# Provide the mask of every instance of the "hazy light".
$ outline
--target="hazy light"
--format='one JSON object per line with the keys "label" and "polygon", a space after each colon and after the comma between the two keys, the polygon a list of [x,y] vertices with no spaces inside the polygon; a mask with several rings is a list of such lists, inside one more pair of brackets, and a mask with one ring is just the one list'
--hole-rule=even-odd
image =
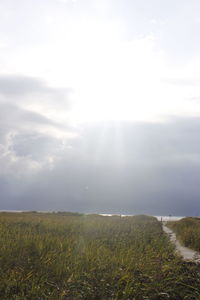
{"label": "hazy light", "polygon": [[[181,65],[172,65],[167,61],[165,49],[160,46],[158,36],[153,32],[136,35],[131,38],[126,38],[127,28],[119,19],[112,19],[99,17],[102,13],[107,11],[109,5],[106,1],[94,2],[96,16],[75,9],[78,1],[71,6],[72,1],[61,0],[64,9],[71,9],[71,14],[56,15],[50,12],[45,15],[40,24],[46,34],[44,39],[37,43],[32,47],[18,49],[10,54],[7,63],[6,71],[11,73],[15,70],[19,70],[23,74],[44,78],[51,86],[69,88],[73,90],[70,96],[71,106],[70,112],[67,106],[55,110],[53,107],[45,105],[45,98],[37,104],[37,99],[29,104],[24,103],[24,107],[42,114],[59,122],[65,123],[70,122],[74,124],[85,122],[104,120],[132,120],[153,121],[164,120],[167,115],[194,115],[200,112],[199,102],[189,103],[188,99],[198,97],[200,91],[199,87],[178,85],[166,80],[174,78],[174,82],[182,76],[186,79],[195,76],[198,80],[199,59],[195,58]],[[152,18],[154,26],[166,26]],[[2,54],[6,61],[7,55],[6,49]]]}

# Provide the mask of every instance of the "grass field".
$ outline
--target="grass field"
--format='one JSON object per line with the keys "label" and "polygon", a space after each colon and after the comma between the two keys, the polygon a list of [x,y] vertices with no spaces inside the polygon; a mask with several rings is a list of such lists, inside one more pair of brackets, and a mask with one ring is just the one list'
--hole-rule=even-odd
{"label": "grass field", "polygon": [[184,218],[179,221],[173,222],[168,222],[167,226],[174,230],[176,233],[178,238],[182,243],[182,244],[195,250],[200,251],[200,218],[196,218],[188,217],[186,218]]}
{"label": "grass field", "polygon": [[4,300],[17,299],[25,300],[64,299],[106,300],[159,299],[200,299],[200,269],[198,265],[183,262],[173,254],[173,247],[166,236],[162,231],[161,224],[153,217],[142,216],[126,217],[122,218],[118,216],[106,217],[95,215],[82,216],[76,215],[72,216],[63,214],[16,213],[0,213],[0,299]]}

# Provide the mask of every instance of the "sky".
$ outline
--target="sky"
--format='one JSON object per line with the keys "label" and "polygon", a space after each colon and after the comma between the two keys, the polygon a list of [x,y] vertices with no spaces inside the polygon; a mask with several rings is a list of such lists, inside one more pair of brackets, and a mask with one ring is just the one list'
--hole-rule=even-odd
{"label": "sky", "polygon": [[200,2],[195,0],[19,0],[0,0],[0,198],[0,210],[8,210],[75,211],[89,213],[105,213],[167,215],[200,216],[200,71]]}

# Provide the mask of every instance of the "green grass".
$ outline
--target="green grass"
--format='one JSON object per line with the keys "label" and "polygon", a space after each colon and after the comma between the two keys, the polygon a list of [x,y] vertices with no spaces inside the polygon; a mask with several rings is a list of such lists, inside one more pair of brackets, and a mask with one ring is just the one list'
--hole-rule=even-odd
{"label": "green grass", "polygon": [[117,216],[111,217],[106,217],[95,215],[85,216],[61,214],[42,214],[34,213],[0,213],[0,299],[5,300],[19,299],[23,300],[68,299],[75,300],[81,299],[94,300],[163,299],[200,299],[200,269],[198,265],[183,262],[173,254],[173,247],[166,236],[162,231],[161,224],[154,217],[140,216],[122,218]]}
{"label": "green grass", "polygon": [[183,244],[184,245],[198,251],[200,251],[200,218],[196,218],[188,217],[175,222],[168,222],[167,226],[174,230],[176,233],[178,238]]}

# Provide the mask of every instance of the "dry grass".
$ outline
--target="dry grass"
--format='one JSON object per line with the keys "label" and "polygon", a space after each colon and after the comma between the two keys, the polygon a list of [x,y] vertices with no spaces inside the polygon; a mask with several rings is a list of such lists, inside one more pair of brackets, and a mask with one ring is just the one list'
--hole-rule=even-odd
{"label": "dry grass", "polygon": [[200,218],[196,218],[189,217],[185,218],[184,218],[179,221],[173,222],[168,222],[168,227],[172,228],[176,233],[180,241],[186,246],[198,251],[200,251]]}
{"label": "dry grass", "polygon": [[154,217],[139,216],[122,218],[118,217],[104,217],[95,215],[85,216],[74,216],[58,214],[22,213],[17,214],[7,213],[0,213],[0,299],[5,300],[19,299],[24,300],[41,300],[50,299],[54,300],[65,299],[109,300],[148,299],[200,299],[200,271],[198,266],[184,263],[173,254],[173,246],[169,243],[168,239],[162,231],[161,225]]}

